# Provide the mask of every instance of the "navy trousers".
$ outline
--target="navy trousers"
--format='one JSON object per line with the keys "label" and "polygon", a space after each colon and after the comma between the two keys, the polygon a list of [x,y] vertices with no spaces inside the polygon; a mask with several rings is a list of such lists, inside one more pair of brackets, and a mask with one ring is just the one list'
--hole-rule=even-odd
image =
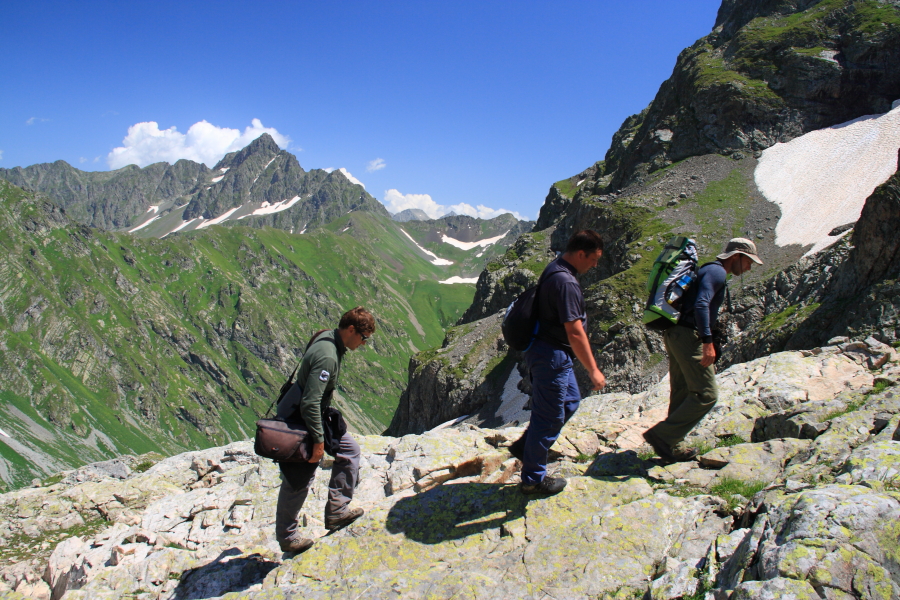
{"label": "navy trousers", "polygon": [[565,351],[557,349],[542,341],[536,339],[525,355],[531,373],[532,393],[532,404],[531,419],[525,435],[524,457],[521,478],[523,483],[532,485],[541,482],[546,475],[546,467],[549,449],[557,439],[564,424],[574,415],[580,404],[581,396],[574,373],[572,360]]}

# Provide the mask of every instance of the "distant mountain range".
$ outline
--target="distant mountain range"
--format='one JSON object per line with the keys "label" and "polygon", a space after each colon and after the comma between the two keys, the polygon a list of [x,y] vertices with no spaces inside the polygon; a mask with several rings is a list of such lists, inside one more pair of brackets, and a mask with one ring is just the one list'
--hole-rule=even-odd
{"label": "distant mountain range", "polygon": [[0,428],[11,437],[0,436],[0,481],[16,486],[58,470],[124,453],[159,452],[167,454],[246,438],[301,355],[309,336],[319,328],[335,326],[342,312],[362,303],[376,315],[378,330],[364,350],[349,355],[336,400],[355,430],[376,434],[387,426],[406,381],[409,356],[440,343],[445,327],[453,323],[471,301],[474,285],[441,285],[448,268],[432,264],[383,212],[355,211],[301,236],[273,228],[215,227],[158,240],[92,228],[70,221],[63,209],[43,197],[0,181]]}
{"label": "distant mountain range", "polygon": [[418,245],[433,256],[432,262],[436,264],[451,261],[457,266],[463,278],[474,283],[482,269],[494,259],[504,254],[509,246],[523,233],[530,231],[534,225],[534,221],[520,221],[511,214],[506,213],[492,219],[486,220],[461,215],[445,216],[438,219],[418,220],[410,220],[403,223],[402,228]]}
{"label": "distant mountain range", "polygon": [[210,170],[202,164],[182,159],[173,165],[158,163],[142,168],[131,166],[108,172],[83,172],[61,161],[22,168],[0,169],[0,177],[18,186],[46,194],[63,207],[71,217],[84,224],[111,230],[127,230],[141,237],[161,237],[178,231],[185,232],[204,228],[214,224],[241,222],[244,226],[257,227],[269,226],[295,232],[311,230],[353,210],[362,210],[389,217],[384,206],[340,171],[304,170],[294,155],[279,148],[271,136],[263,134],[242,150],[228,154]]}
{"label": "distant mountain range", "polygon": [[410,209],[406,209],[397,213],[392,215],[392,219],[397,222],[420,221],[426,221],[432,219],[423,210],[414,208]]}
{"label": "distant mountain range", "polygon": [[[17,186],[44,194],[66,210],[67,216],[83,224],[108,230],[125,231],[139,237],[161,237],[205,229],[213,225],[242,225],[256,228],[271,227],[299,234],[307,233],[354,211],[364,211],[390,219],[390,214],[360,183],[340,170],[303,169],[293,154],[280,149],[271,136],[263,134],[242,150],[228,154],[211,169],[200,163],[182,159],[173,165],[158,163],[142,168],[133,165],[109,172],[84,172],[63,161],[0,170],[0,177]],[[420,209],[409,209],[393,216],[393,221],[406,223],[403,228],[436,266],[446,267],[448,277],[471,279],[519,233],[530,230],[533,222],[519,221],[508,213],[490,221],[451,214],[433,221]],[[426,227],[407,224],[419,221],[432,223]],[[499,233],[509,234],[501,239],[494,239]]]}

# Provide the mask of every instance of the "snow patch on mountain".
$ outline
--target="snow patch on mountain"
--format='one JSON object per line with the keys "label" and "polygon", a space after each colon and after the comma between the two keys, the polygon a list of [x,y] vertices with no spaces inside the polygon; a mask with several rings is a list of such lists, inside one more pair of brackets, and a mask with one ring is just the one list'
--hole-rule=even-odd
{"label": "snow patch on mountain", "polygon": [[161,215],[157,215],[146,221],[132,229],[129,230],[129,234],[140,230],[151,224],[153,222],[160,218]]}
{"label": "snow patch on mountain", "polygon": [[757,187],[767,199],[779,205],[783,214],[776,227],[776,244],[783,246],[792,244],[811,245],[808,256],[833,244],[840,237],[827,235],[835,227],[854,222],[858,219],[866,199],[876,187],[886,181],[897,170],[897,152],[900,145],[900,106],[885,114],[864,116],[835,126],[810,132],[786,143],[779,143],[763,151],[754,174]]}
{"label": "snow patch on mountain", "polygon": [[290,199],[286,199],[270,205],[268,202],[263,202],[262,206],[254,211],[249,215],[245,216],[272,214],[288,209],[295,204],[300,201],[301,197],[298,195]]}
{"label": "snow patch on mountain", "polygon": [[212,225],[218,224],[228,220],[228,218],[242,207],[241,206],[230,209],[218,217],[214,218],[215,219],[206,220],[199,224],[195,229],[202,229]]}
{"label": "snow patch on mountain", "polygon": [[487,247],[497,242],[507,235],[510,231],[507,231],[498,236],[481,240],[474,242],[462,242],[446,235],[447,234],[442,234],[442,241],[455,247],[465,250],[470,250],[476,247]]}
{"label": "snow patch on mountain", "polygon": [[430,262],[435,265],[439,266],[450,265],[454,264],[453,262],[439,257],[433,253],[425,249],[416,242],[406,231],[401,228],[400,231],[410,239],[416,246],[418,248],[427,255],[434,258]]}

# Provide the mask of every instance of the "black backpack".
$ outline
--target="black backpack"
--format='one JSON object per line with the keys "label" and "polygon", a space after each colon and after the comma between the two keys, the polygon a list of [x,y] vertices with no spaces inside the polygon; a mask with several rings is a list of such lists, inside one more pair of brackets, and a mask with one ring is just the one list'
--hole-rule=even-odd
{"label": "black backpack", "polygon": [[[540,279],[536,285],[523,291],[508,307],[504,316],[501,326],[503,336],[507,344],[515,351],[525,351],[530,347],[539,329],[539,322],[538,295],[544,279]],[[547,276],[548,279],[554,275],[564,271],[556,271]]]}

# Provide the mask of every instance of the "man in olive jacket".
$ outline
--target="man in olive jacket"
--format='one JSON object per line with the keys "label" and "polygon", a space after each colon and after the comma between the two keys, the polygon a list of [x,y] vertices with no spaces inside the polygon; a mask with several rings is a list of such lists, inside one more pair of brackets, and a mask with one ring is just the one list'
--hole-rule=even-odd
{"label": "man in olive jacket", "polygon": [[[343,357],[347,350],[354,350],[362,346],[375,330],[374,317],[361,306],[344,313],[337,329],[321,331],[311,341],[300,365],[296,384],[289,390],[278,406],[278,418],[291,422],[303,422],[313,441],[311,457],[307,463],[279,463],[282,479],[276,512],[276,538],[284,552],[303,552],[313,545],[313,539],[299,537],[298,516],[314,480],[317,467],[326,449],[325,422],[324,415],[331,403],[333,392],[338,380]],[[325,527],[333,531],[346,526],[362,516],[364,509],[348,507],[358,480],[360,446],[347,432],[333,442],[329,451],[334,457],[325,512]]]}

